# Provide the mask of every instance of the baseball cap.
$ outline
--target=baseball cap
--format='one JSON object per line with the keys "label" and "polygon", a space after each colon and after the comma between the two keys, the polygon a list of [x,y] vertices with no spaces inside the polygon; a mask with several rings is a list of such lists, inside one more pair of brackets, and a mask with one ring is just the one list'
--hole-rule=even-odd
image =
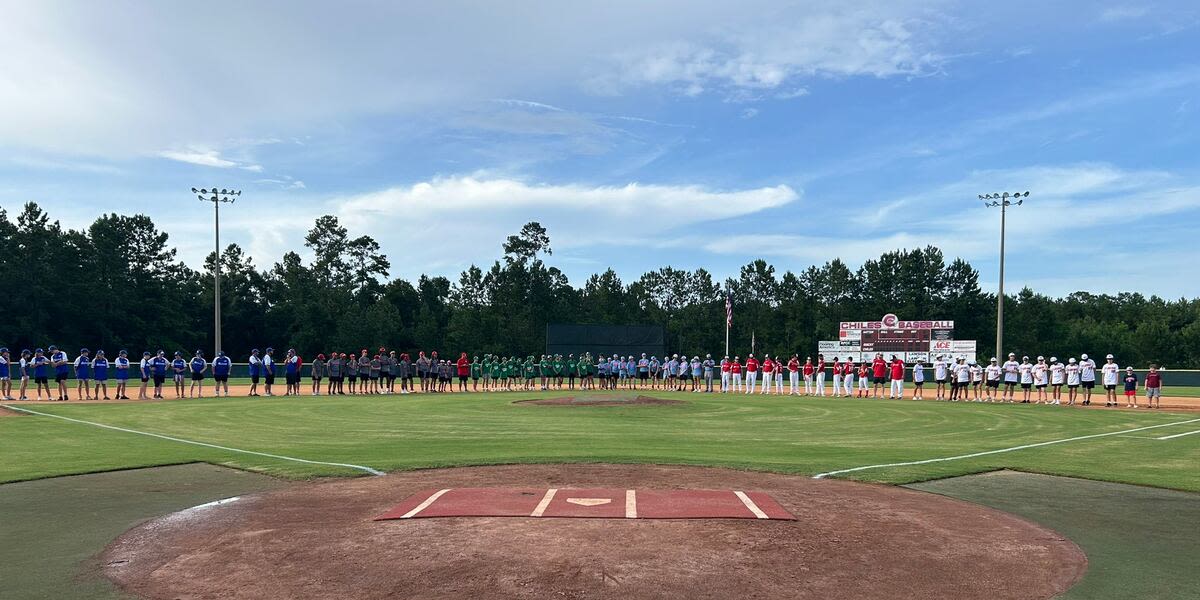
{"label": "baseball cap", "polygon": [[143,356],[151,356],[151,352],[147,351],[144,351],[143,354]]}
{"label": "baseball cap", "polygon": [[1037,358],[1038,361],[1042,361],[1045,360],[1044,356],[1040,355]]}
{"label": "baseball cap", "polygon": [[1128,366],[1126,370],[1130,372],[1134,371],[1132,366]]}
{"label": "baseball cap", "polygon": [[1088,355],[1085,353],[1081,355],[1081,359],[1085,360],[1088,359]]}
{"label": "baseball cap", "polygon": [[1106,357],[1106,359],[1112,359],[1115,357],[1111,354],[1107,354]]}
{"label": "baseball cap", "polygon": [[80,351],[81,355],[83,353],[87,353],[90,351],[86,348],[81,348]]}
{"label": "baseball cap", "polygon": [[997,362],[997,358],[996,357],[992,357],[990,360],[990,362]]}
{"label": "baseball cap", "polygon": [[1072,364],[1076,363],[1076,359],[1072,357],[1073,358],[1070,358],[1068,362],[1071,364]]}
{"label": "baseball cap", "polygon": [[121,356],[125,356],[128,354],[127,350],[123,349],[122,349],[117,353]]}
{"label": "baseball cap", "polygon": [[1056,362],[1058,361],[1057,357],[1053,357],[1053,355],[1050,359],[1050,362]]}
{"label": "baseball cap", "polygon": [[1015,353],[1011,352],[1007,355],[1010,357],[1014,357],[1016,356]]}
{"label": "baseball cap", "polygon": [[6,347],[0,347],[0,353],[4,353],[9,352],[8,348]]}

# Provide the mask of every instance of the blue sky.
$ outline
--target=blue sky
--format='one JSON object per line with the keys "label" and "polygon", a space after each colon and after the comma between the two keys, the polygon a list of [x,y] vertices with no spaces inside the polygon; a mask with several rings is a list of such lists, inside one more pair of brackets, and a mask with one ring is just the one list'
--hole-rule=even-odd
{"label": "blue sky", "polygon": [[979,193],[1031,190],[1030,202],[1009,212],[1008,285],[1050,293],[1136,291],[1171,296],[1200,296],[1200,275],[1192,236],[1200,216],[1200,6],[1187,2],[1106,3],[1102,2],[610,2],[416,3],[321,3],[3,2],[8,32],[0,38],[0,204],[12,214],[24,201],[38,201],[67,226],[83,227],[102,212],[143,212],[153,217],[193,266],[211,249],[211,208],[192,197],[190,187],[239,187],[243,198],[223,215],[223,241],[240,243],[262,269],[302,244],[303,234],[320,214],[338,214],[354,233],[375,235],[392,261],[392,276],[456,275],[470,263],[491,264],[505,236],[534,219],[549,227],[556,264],[576,283],[610,266],[628,280],[658,266],[705,267],[723,278],[758,256],[793,271],[840,256],[853,265],[887,250],[933,244],[978,266],[985,288],[995,289],[999,214],[975,199]]}

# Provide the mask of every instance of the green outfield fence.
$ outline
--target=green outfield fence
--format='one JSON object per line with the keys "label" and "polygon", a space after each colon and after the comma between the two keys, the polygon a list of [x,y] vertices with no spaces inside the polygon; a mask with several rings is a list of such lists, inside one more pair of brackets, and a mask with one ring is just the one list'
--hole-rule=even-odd
{"label": "green outfield fence", "polygon": [[[1164,386],[1191,386],[1200,387],[1200,370],[1183,370],[1159,369],[1163,377]],[[249,377],[249,368],[248,363],[234,363],[230,375],[231,379],[243,379]],[[1139,377],[1139,382],[1144,382],[1147,369],[1134,369]],[[284,372],[282,363],[276,363],[276,376],[281,378]],[[311,365],[305,364],[302,369],[303,377],[307,379],[310,373]],[[931,383],[933,379],[932,368],[926,368],[926,382]],[[905,381],[911,381],[911,368],[907,368]],[[833,380],[827,369],[825,382],[829,383]],[[116,379],[110,366],[109,373],[109,380]],[[211,379],[211,370],[205,375]],[[135,373],[131,373],[131,378],[135,378]],[[132,369],[136,372],[136,364]],[[73,371],[71,377],[74,378]]]}

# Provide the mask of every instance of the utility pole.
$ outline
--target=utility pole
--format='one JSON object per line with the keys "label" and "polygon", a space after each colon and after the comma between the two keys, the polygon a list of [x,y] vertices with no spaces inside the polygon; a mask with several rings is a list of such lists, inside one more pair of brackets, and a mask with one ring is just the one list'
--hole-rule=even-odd
{"label": "utility pole", "polygon": [[1001,215],[999,273],[999,282],[997,300],[996,345],[994,356],[999,360],[1003,360],[1003,354],[1004,286],[1006,212],[1006,208],[1014,204],[1018,206],[1031,194],[1025,190],[1025,192],[1011,193],[1007,192],[978,195],[979,199],[984,201],[985,207],[1001,207]]}
{"label": "utility pole", "polygon": [[199,189],[192,187],[191,191],[196,194],[199,200],[213,203],[214,211],[215,249],[214,274],[214,344],[213,359],[222,351],[221,301],[221,253],[219,227],[219,206],[223,203],[233,203],[240,195],[241,191],[212,188]]}

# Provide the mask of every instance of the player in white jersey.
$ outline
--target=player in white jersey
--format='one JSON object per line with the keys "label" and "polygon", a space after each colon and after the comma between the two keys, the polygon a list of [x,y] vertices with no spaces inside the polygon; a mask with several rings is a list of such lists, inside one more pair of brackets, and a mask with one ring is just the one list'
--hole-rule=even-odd
{"label": "player in white jersey", "polygon": [[1037,363],[1033,368],[1033,375],[1034,385],[1037,391],[1037,400],[1039,404],[1044,404],[1047,402],[1046,389],[1048,382],[1048,367],[1044,356],[1037,356]]}
{"label": "player in white jersey", "polygon": [[1080,383],[1083,390],[1083,405],[1090,405],[1090,401],[1093,389],[1095,385],[1096,372],[1096,365],[1094,360],[1090,359],[1087,354],[1082,354],[1079,362],[1080,376]]}
{"label": "player in white jersey", "polygon": [[1119,374],[1120,370],[1112,354],[1107,354],[1105,365],[1102,365],[1102,382],[1104,386],[1106,394],[1106,407],[1114,407],[1118,405],[1117,400],[1116,389],[1120,376]]}
{"label": "player in white jersey", "polygon": [[1066,380],[1066,384],[1068,388],[1068,405],[1074,405],[1077,396],[1077,392],[1081,382],[1081,368],[1077,363],[1075,358],[1071,357],[1065,368]]}
{"label": "player in white jersey", "polygon": [[1019,380],[1022,389],[1023,399],[1021,403],[1030,403],[1030,397],[1033,380],[1033,367],[1028,356],[1023,356],[1021,364],[1018,366]]}
{"label": "player in white jersey", "polygon": [[[970,367],[964,358],[959,358],[957,363],[953,369],[955,381],[952,390],[952,401],[969,401],[969,393],[971,373]],[[957,390],[957,394],[953,393]]]}
{"label": "player in white jersey", "polygon": [[1052,403],[1056,405],[1061,405],[1061,388],[1065,381],[1065,365],[1055,357],[1050,357],[1050,384],[1052,388]]}
{"label": "player in white jersey", "polygon": [[988,402],[995,402],[1000,383],[1002,372],[998,362],[997,358],[993,357],[985,371],[986,377],[986,398]]}
{"label": "player in white jersey", "polygon": [[975,360],[969,361],[971,384],[972,400],[976,402],[981,401],[984,376],[984,369]]}
{"label": "player in white jersey", "polygon": [[944,355],[938,354],[933,364],[934,378],[936,386],[935,395],[937,400],[945,400],[945,386],[948,376],[948,365]]}
{"label": "player in white jersey", "polygon": [[913,398],[915,400],[923,400],[923,386],[925,379],[925,366],[923,360],[918,359],[913,368],[913,372],[912,377],[914,385]]}
{"label": "player in white jersey", "polygon": [[1015,353],[1009,353],[1007,361],[1002,366],[1004,390],[1003,395],[1003,399],[1011,403],[1015,401],[1015,389],[1016,385],[1019,380],[1019,363],[1017,363]]}

